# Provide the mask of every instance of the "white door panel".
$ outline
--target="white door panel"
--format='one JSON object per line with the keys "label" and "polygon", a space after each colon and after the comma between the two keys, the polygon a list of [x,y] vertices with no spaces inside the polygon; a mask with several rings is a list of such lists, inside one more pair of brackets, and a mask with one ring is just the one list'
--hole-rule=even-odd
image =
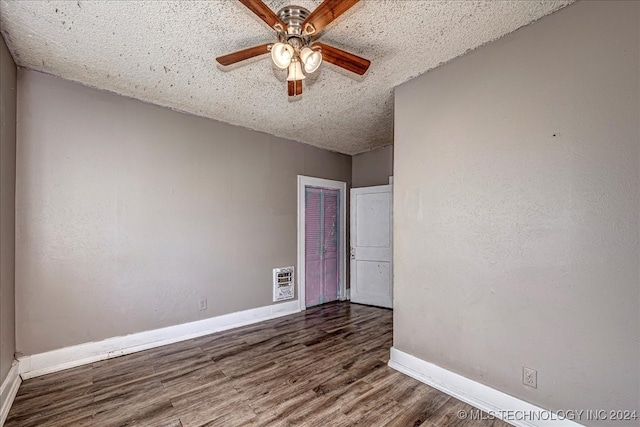
{"label": "white door panel", "polygon": [[392,185],[358,188],[351,190],[351,302],[392,308],[392,288]]}
{"label": "white door panel", "polygon": [[391,192],[386,193],[368,193],[355,195],[356,213],[356,238],[359,247],[376,248],[389,248],[391,243],[390,239],[391,237],[389,232],[391,224],[390,225],[389,207],[391,203]]}

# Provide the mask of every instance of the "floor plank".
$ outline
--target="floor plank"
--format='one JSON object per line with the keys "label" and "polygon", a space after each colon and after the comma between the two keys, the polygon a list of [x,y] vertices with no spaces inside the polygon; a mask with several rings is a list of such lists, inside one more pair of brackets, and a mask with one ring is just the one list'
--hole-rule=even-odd
{"label": "floor plank", "polygon": [[112,426],[192,427],[215,426],[342,426],[504,427],[508,425],[498,420],[461,420],[456,415],[459,410],[474,410],[470,406],[387,367],[392,339],[392,311],[348,303],[331,303],[296,314],[104,361],[24,381],[8,416],[5,427]]}

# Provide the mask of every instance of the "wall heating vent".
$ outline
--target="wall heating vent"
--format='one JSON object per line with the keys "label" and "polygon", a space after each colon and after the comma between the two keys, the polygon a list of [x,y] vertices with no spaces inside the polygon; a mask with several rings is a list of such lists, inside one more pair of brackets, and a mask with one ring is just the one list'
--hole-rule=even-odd
{"label": "wall heating vent", "polygon": [[294,267],[286,267],[284,268],[277,268],[273,269],[273,301],[275,302],[294,298]]}

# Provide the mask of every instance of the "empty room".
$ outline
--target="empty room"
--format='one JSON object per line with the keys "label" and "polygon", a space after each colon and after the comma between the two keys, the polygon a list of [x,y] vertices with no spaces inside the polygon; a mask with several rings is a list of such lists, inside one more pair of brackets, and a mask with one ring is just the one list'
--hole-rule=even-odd
{"label": "empty room", "polygon": [[612,427],[640,425],[640,1],[576,0],[120,0],[0,1],[0,427],[121,426],[177,427],[234,426]]}

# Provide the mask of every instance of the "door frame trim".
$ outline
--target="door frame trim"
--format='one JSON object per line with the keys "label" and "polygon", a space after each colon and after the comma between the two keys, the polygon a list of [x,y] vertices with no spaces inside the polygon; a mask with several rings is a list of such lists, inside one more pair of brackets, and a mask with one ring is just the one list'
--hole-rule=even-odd
{"label": "door frame trim", "polygon": [[336,190],[339,190],[340,209],[339,240],[339,269],[338,300],[346,300],[346,255],[347,251],[346,238],[346,212],[347,186],[346,182],[330,180],[306,176],[302,175],[298,175],[297,180],[297,269],[297,294],[300,310],[306,310],[305,291],[305,264],[306,260],[305,251],[305,213],[306,209],[305,190],[306,186],[318,187]]}

